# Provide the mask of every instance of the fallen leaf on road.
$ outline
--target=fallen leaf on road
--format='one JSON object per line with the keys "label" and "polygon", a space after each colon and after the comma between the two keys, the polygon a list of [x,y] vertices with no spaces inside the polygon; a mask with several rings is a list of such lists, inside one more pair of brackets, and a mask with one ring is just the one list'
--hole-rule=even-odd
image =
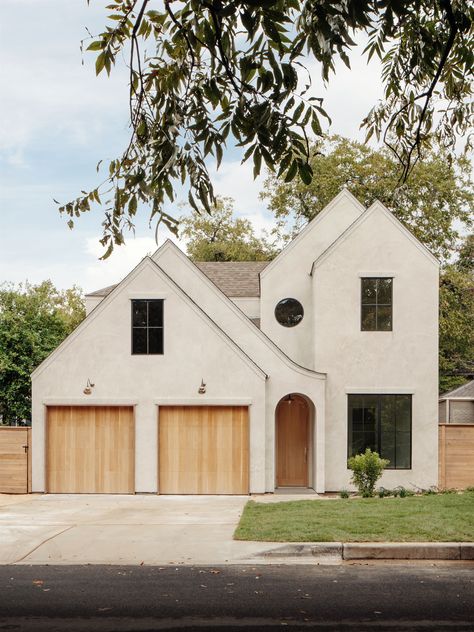
{"label": "fallen leaf on road", "polygon": [[33,585],[41,586],[45,583],[44,582],[43,580],[36,579],[38,580],[33,580]]}

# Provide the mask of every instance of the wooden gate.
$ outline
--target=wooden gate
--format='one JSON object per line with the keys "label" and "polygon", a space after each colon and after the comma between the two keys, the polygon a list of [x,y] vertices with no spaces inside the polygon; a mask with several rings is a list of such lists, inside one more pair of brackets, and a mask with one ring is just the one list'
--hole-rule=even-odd
{"label": "wooden gate", "polygon": [[474,486],[474,424],[439,424],[439,487],[443,489],[463,489],[470,486]]}
{"label": "wooden gate", "polygon": [[30,492],[30,484],[31,476],[30,474],[31,462],[29,454],[30,438],[31,429],[24,427],[0,427],[0,493],[15,493],[22,494]]}

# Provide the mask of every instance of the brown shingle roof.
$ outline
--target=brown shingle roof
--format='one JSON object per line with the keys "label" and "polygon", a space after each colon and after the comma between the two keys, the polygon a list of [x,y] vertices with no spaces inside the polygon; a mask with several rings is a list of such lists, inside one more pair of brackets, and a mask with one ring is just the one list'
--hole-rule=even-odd
{"label": "brown shingle roof", "polygon": [[[246,262],[195,262],[195,264],[223,293],[230,297],[260,297],[260,292],[259,273],[270,263],[267,261],[256,262],[252,261]],[[87,296],[104,297],[108,295],[117,285],[112,285],[87,294]]]}
{"label": "brown shingle roof", "polygon": [[462,398],[470,398],[474,399],[474,380],[473,380],[442,395],[441,395],[440,399],[444,399],[455,398],[459,397]]}
{"label": "brown shingle roof", "polygon": [[230,297],[260,297],[260,292],[259,273],[270,263],[266,261],[257,262],[253,261],[245,261],[243,262],[195,262],[195,265],[225,294]]}

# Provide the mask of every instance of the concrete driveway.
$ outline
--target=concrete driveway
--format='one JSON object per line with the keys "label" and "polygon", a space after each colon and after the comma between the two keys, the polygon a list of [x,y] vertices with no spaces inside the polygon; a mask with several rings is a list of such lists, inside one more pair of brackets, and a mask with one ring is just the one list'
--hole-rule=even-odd
{"label": "concrete driveway", "polygon": [[238,542],[231,539],[248,496],[242,496],[61,495],[10,497],[0,497],[0,564],[150,564],[157,565],[238,563],[251,560],[255,554],[273,547],[272,543]]}

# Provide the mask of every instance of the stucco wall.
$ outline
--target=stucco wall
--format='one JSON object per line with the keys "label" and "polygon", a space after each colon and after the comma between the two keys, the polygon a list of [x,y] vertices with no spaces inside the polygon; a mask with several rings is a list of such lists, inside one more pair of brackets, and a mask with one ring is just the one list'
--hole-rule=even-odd
{"label": "stucco wall", "polygon": [[[366,219],[315,267],[313,279],[315,319],[314,324],[315,366],[328,374],[326,395],[326,490],[338,490],[349,486],[350,473],[346,467],[348,430],[347,393],[412,393],[412,470],[387,470],[380,483],[388,488],[397,485],[428,487],[437,483],[438,363],[438,266],[409,239],[404,231],[380,209],[368,210]],[[393,276],[393,332],[361,331],[360,321],[361,283],[360,278],[366,276]]]}
{"label": "stucco wall", "polygon": [[[261,329],[282,349],[298,363],[310,368],[321,370],[314,362],[313,340],[312,285],[310,273],[313,261],[358,217],[364,209],[352,195],[344,190],[300,234],[272,263],[263,270],[260,276],[261,286]],[[302,304],[304,311],[304,318],[296,327],[288,328],[281,325],[275,319],[274,312],[276,304],[284,298],[295,298]]]}
{"label": "stucco wall", "polygon": [[[52,362],[46,362],[33,377],[33,491],[43,491],[45,487],[44,473],[45,404],[134,404],[136,424],[136,492],[153,492],[157,490],[157,403],[161,400],[168,403],[250,404],[250,490],[263,493],[265,485],[265,377],[254,365],[245,359],[201,312],[181,295],[151,261],[144,261],[123,286],[110,296],[66,343]],[[164,298],[164,354],[149,356],[131,355],[131,298]],[[95,384],[92,396],[83,395],[83,390],[88,378]],[[197,394],[202,377],[208,389],[205,395]]]}
{"label": "stucco wall", "polygon": [[238,341],[239,346],[254,359],[269,377],[266,383],[266,491],[273,491],[275,486],[275,409],[280,399],[289,393],[300,393],[307,396],[316,408],[316,431],[320,440],[314,446],[315,455],[313,484],[320,492],[325,489],[324,441],[325,376],[299,367],[286,356],[233,305],[172,243],[168,242],[152,258],[197,302],[232,339]]}

